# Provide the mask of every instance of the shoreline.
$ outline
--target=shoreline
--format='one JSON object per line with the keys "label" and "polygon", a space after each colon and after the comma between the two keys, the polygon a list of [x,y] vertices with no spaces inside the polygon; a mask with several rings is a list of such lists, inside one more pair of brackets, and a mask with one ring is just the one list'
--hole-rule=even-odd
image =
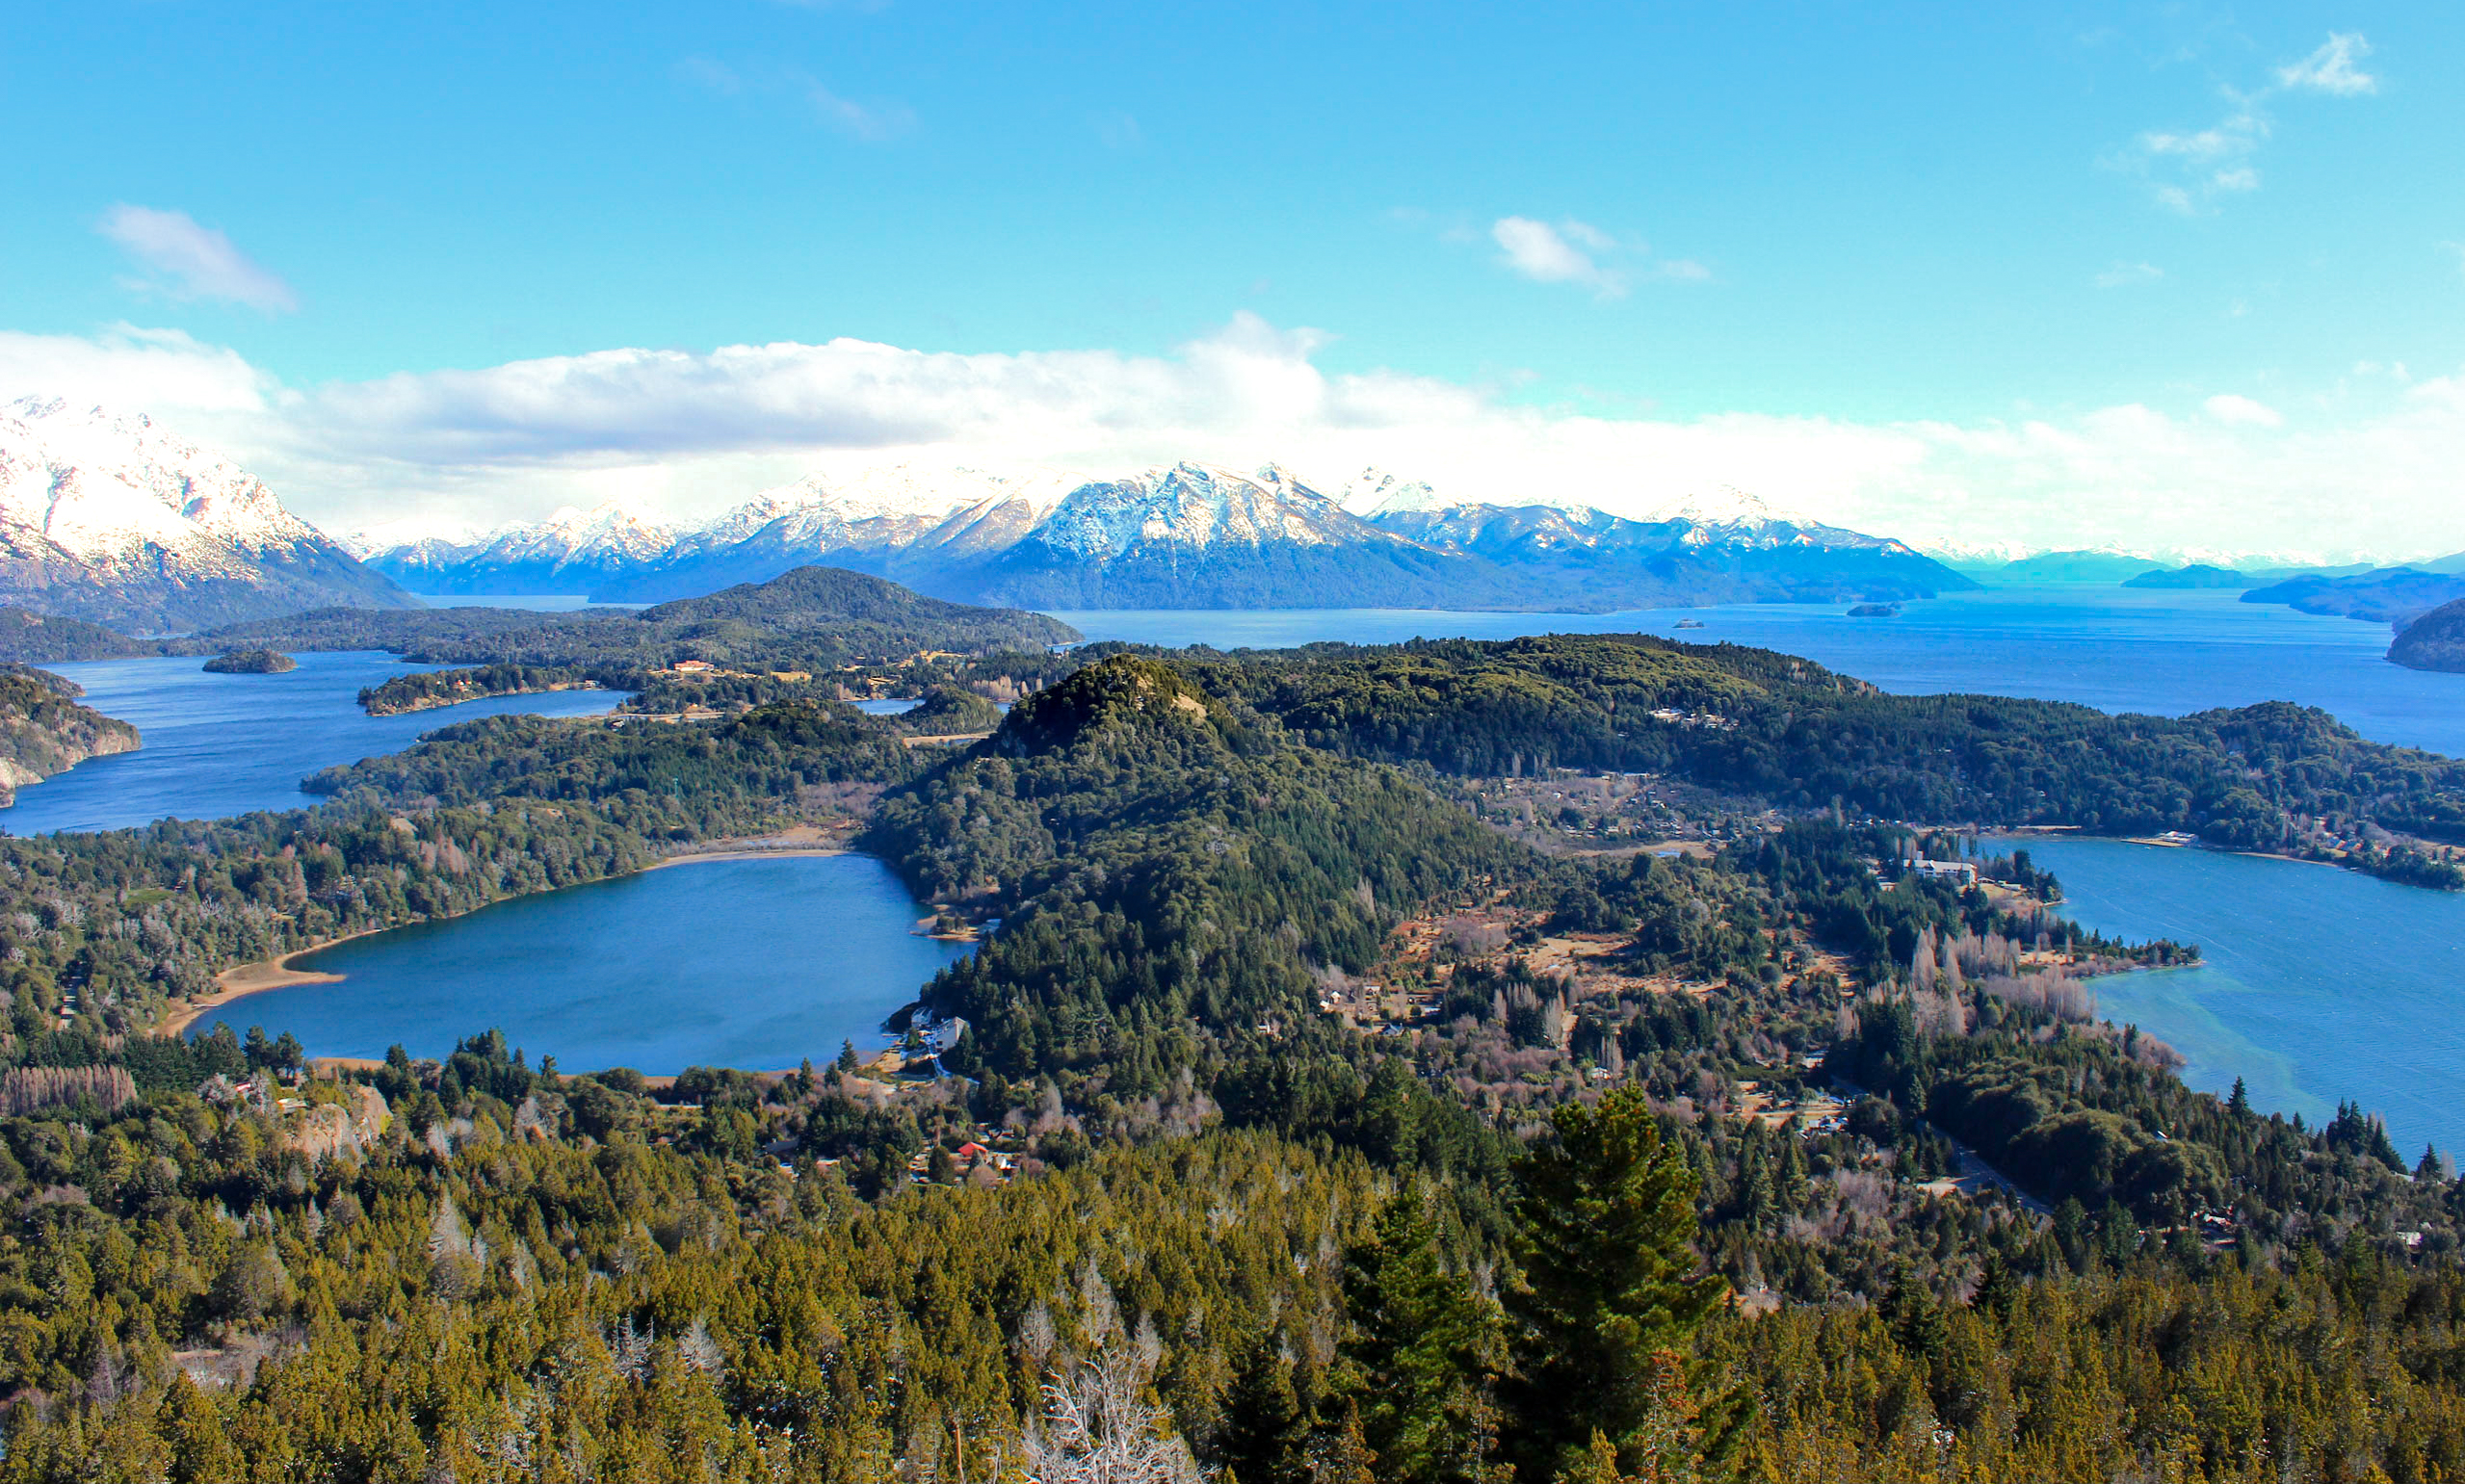
{"label": "shoreline", "polygon": [[[347,976],[293,968],[294,960],[342,944],[416,924],[398,923],[322,940],[271,958],[234,965],[215,975],[216,991],[203,998],[173,1003],[155,1021],[154,1034],[180,1036],[198,1021],[245,998],[275,989],[345,982]],[[804,843],[792,831],[780,836],[743,838],[711,842],[715,848],[689,850],[658,859],[630,873],[600,878],[608,882],[669,867],[693,863],[758,859],[828,857],[855,853],[845,847]],[[765,847],[755,842],[765,839],[784,839],[797,842]],[[450,917],[419,920],[432,923],[454,920]],[[489,901],[472,911],[497,904]]]}
{"label": "shoreline", "polygon": [[215,975],[216,991],[208,996],[173,1004],[155,1022],[154,1034],[181,1036],[197,1021],[240,1000],[268,991],[301,985],[343,983],[346,976],[292,968],[292,962],[300,957],[406,924],[391,924],[323,940],[272,958],[235,965]]}

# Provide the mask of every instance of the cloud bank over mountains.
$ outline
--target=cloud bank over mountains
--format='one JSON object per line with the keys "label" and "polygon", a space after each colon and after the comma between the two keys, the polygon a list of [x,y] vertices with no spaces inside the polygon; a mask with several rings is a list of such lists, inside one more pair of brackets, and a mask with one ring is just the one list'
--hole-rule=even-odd
{"label": "cloud bank over mountains", "polygon": [[2365,377],[2335,406],[2272,406],[2233,388],[2201,388],[2172,412],[2135,403],[2060,418],[1875,424],[1740,412],[1681,420],[1611,417],[1520,403],[1505,390],[1392,372],[1331,374],[1315,361],[1329,337],[1244,316],[1163,357],[1098,350],[960,354],[850,341],[728,346],[708,352],[627,349],[305,387],[285,386],[231,350],[170,331],[120,325],[90,337],[0,333],[0,398],[36,393],[143,410],[225,448],[267,478],[292,507],[328,527],[485,527],[616,498],[679,517],[698,517],[812,470],[905,460],[1052,465],[1104,476],[1186,458],[1248,468],[1271,458],[1331,483],[1369,464],[1430,482],[1449,498],[1508,504],[1574,499],[1621,514],[1649,515],[1726,485],[1752,490],[1776,507],[1936,547],[2127,548],[2328,560],[2418,559],[2465,548],[2465,375],[2410,382]]}

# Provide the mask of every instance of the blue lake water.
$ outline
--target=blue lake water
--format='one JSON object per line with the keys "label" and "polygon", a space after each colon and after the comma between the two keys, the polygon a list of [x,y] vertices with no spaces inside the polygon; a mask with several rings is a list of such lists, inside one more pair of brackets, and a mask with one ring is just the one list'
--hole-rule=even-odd
{"label": "blue lake water", "polygon": [[1500,638],[1550,633],[1645,633],[1699,643],[1734,642],[1797,654],[1899,693],[1971,692],[2082,702],[2108,711],[2168,715],[2278,699],[2322,707],[2369,738],[2465,757],[2465,675],[2414,671],[2384,661],[2391,635],[2385,626],[2242,603],[2234,593],[2142,591],[2112,586],[2051,586],[1994,589],[1908,603],[1897,618],[1849,618],[1842,605],[1758,605],[1604,613],[1503,613],[1398,610],[1300,610],[1225,612],[1178,611],[1065,611],[1053,613],[1089,637],[1177,646],[1286,647],[1324,639],[1380,644],[1417,638]]}
{"label": "blue lake water", "polygon": [[312,1055],[380,1056],[397,1042],[416,1056],[443,1056],[461,1038],[496,1027],[534,1059],[545,1053],[572,1071],[625,1065],[657,1076],[698,1064],[772,1070],[829,1060],[848,1039],[868,1050],[883,1044],[879,1023],[968,948],[910,934],[925,911],[880,861],[862,855],[706,860],[496,904],[461,918],[389,930],[294,959],[295,968],[345,976],[342,982],[297,986],[245,997],[196,1026],[201,1033],[222,1023],[295,1033]]}
{"label": "blue lake water", "polygon": [[490,714],[605,715],[622,698],[615,691],[585,690],[490,699],[389,717],[370,717],[356,706],[357,691],[395,675],[436,666],[408,665],[387,655],[364,652],[300,653],[298,669],[280,675],[222,675],[203,672],[201,658],[148,658],[47,666],[87,689],[84,704],[139,727],[143,743],[139,751],[94,759],[18,792],[15,806],[0,811],[0,827],[15,835],[123,828],[169,817],[210,820],[259,810],[303,807],[319,801],[299,789],[300,780],[318,769],[400,751],[426,732]]}
{"label": "blue lake water", "polygon": [[2116,976],[2096,980],[2101,1015],[2118,1024],[2137,1024],[2188,1056],[2182,1077],[2193,1087],[2222,1094],[2242,1076],[2255,1106],[2319,1122],[2348,1097],[2383,1116],[2409,1164],[2428,1140],[2450,1154],[2465,1153],[2465,896],[2399,885],[2328,866],[2099,839],[2034,837],[1999,843],[2025,848],[2062,882],[2064,914],[2097,930],[2138,942],[2161,937],[2200,944],[2205,961],[2200,967]]}

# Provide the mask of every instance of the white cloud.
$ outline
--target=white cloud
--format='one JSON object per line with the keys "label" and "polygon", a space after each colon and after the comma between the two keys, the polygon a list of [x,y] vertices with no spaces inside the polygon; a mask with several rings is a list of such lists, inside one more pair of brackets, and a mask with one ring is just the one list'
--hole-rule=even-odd
{"label": "white cloud", "polygon": [[[1502,251],[1501,263],[1523,277],[1541,283],[1567,283],[1588,288],[1605,299],[1624,297],[1637,277],[1688,284],[1709,282],[1715,275],[1705,264],[1690,259],[1651,257],[1649,245],[1637,238],[1624,238],[1575,218],[1562,219],[1555,223],[1511,215],[1494,221],[1488,237]],[[1440,234],[1446,240],[1478,240],[1474,234],[1456,228]]]}
{"label": "white cloud", "polygon": [[2257,191],[2262,179],[2251,159],[2273,131],[2267,105],[2275,93],[2309,91],[2352,97],[2376,91],[2376,79],[2354,68],[2353,63],[2373,50],[2361,34],[2334,34],[2306,59],[2275,68],[2275,84],[2247,93],[2225,89],[2231,112],[2215,126],[2193,131],[2144,131],[2132,147],[2109,163],[2147,178],[2152,200],[2187,217],[2211,209],[2217,195]]}
{"label": "white cloud", "polygon": [[1331,484],[1373,463],[1463,498],[1511,502],[1570,497],[1639,515],[1732,484],[1837,523],[1916,541],[2284,553],[2319,560],[2418,559],[2465,548],[2465,503],[2455,499],[2455,470],[2465,466],[2465,376],[2355,385],[2358,411],[2334,424],[2299,425],[2249,398],[2223,393],[2174,411],[2132,403],[2059,418],[1878,424],[1739,412],[1680,420],[1592,415],[1508,401],[1495,390],[1400,373],[1330,374],[1314,362],[1328,336],[1244,316],[1166,356],[1086,351],[956,355],[856,341],[732,346],[706,352],[631,349],[299,389],[279,386],[229,351],[170,332],[118,328],[97,337],[0,335],[0,398],[46,391],[142,406],[180,432],[231,449],[307,517],[339,530],[402,520],[489,525],[620,496],[681,517],[702,516],[818,467],[905,459],[1043,464],[1107,474],[1185,457],[1246,467],[1273,458]]}
{"label": "white cloud", "polygon": [[675,65],[676,76],[720,96],[734,97],[756,93],[775,95],[783,93],[800,99],[818,121],[850,137],[869,143],[882,142],[908,131],[915,122],[912,111],[900,103],[863,104],[840,94],[810,74],[794,68],[757,67],[747,71],[705,57],[688,57]]}
{"label": "white cloud", "polygon": [[2150,263],[2116,261],[2108,268],[2095,275],[2092,281],[2097,288],[2107,289],[2132,287],[2156,282],[2164,276],[2163,270]]}
{"label": "white cloud", "polygon": [[2205,411],[2217,422],[2230,427],[2254,427],[2273,429],[2282,426],[2282,416],[2274,409],[2255,400],[2236,394],[2219,394],[2209,397],[2202,404]]}
{"label": "white cloud", "polygon": [[30,394],[63,398],[91,404],[108,404],[144,410],[155,407],[185,418],[261,413],[275,385],[232,350],[205,345],[177,329],[144,329],[122,323],[91,337],[0,331],[0,402]]}
{"label": "white cloud", "polygon": [[912,111],[899,104],[865,105],[840,95],[816,80],[800,76],[796,81],[815,114],[826,124],[863,142],[880,142],[906,132],[915,122]]}
{"label": "white cloud", "polygon": [[270,312],[297,309],[297,299],[289,286],[242,253],[222,231],[202,226],[184,212],[119,203],[106,212],[95,229],[121,247],[138,265],[164,276],[141,283],[177,299],[213,299],[239,303]]}
{"label": "white cloud", "polygon": [[2280,85],[2289,89],[2323,91],[2343,97],[2374,92],[2377,85],[2375,77],[2356,69],[2355,62],[2372,54],[2372,48],[2363,35],[2332,33],[2326,42],[2301,61],[2276,69]]}
{"label": "white cloud", "polygon": [[1606,298],[1619,297],[1627,291],[1623,276],[1601,267],[1589,253],[1612,245],[1605,233],[1571,219],[1560,227],[1526,217],[1510,216],[1494,221],[1490,235],[1503,251],[1505,264],[1520,275],[1542,283],[1571,283],[1587,287]]}

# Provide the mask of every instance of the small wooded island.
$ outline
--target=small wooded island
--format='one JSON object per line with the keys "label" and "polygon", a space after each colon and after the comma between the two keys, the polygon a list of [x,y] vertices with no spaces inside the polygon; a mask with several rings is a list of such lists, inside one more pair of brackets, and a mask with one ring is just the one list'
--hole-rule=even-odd
{"label": "small wooded island", "polygon": [[289,655],[269,648],[226,652],[208,660],[202,667],[205,672],[223,674],[275,674],[289,672],[298,669],[298,661]]}
{"label": "small wooded island", "polygon": [[1899,616],[1901,612],[1900,604],[1887,602],[1871,602],[1855,605],[1848,610],[1846,616],[1856,618],[1888,617]]}

